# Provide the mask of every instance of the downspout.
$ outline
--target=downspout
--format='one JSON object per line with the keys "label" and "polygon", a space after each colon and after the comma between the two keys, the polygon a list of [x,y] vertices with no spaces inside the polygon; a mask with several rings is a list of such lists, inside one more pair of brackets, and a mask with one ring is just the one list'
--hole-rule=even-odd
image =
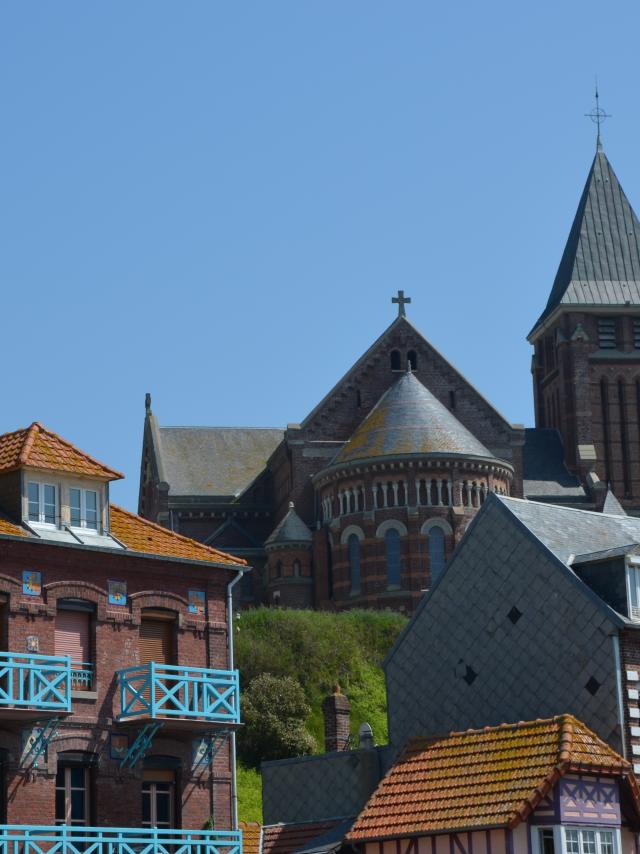
{"label": "downspout", "polygon": [[619,722],[621,727],[622,749],[622,754],[625,759],[627,758],[627,742],[625,728],[625,722],[623,696],[621,662],[619,634],[615,632],[612,636],[614,659],[616,674],[616,691]]}
{"label": "downspout", "polygon": [[[233,614],[233,588],[242,578],[246,570],[240,569],[237,575],[227,586],[227,639],[228,669],[234,670]],[[238,826],[238,807],[237,784],[236,755],[236,734],[235,729],[231,731],[230,741],[232,784],[232,808],[231,812],[232,824],[232,830],[237,830]]]}

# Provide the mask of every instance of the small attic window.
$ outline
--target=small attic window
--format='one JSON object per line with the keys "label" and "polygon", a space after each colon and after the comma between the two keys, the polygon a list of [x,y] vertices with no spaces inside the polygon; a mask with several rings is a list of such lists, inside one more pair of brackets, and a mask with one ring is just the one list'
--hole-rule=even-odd
{"label": "small attic window", "polygon": [[97,531],[98,529],[98,496],[95,490],[72,488],[69,491],[70,523],[72,527],[82,527]]}
{"label": "small attic window", "polygon": [[391,370],[395,371],[402,369],[401,360],[401,355],[399,350],[393,350],[390,355]]}
{"label": "small attic window", "polygon": [[409,350],[407,354],[407,362],[413,372],[417,370],[417,354],[415,350]]}
{"label": "small attic window", "polygon": [[30,481],[28,484],[28,517],[29,521],[43,524],[56,525],[58,514],[57,510],[58,502],[58,492],[55,485]]}

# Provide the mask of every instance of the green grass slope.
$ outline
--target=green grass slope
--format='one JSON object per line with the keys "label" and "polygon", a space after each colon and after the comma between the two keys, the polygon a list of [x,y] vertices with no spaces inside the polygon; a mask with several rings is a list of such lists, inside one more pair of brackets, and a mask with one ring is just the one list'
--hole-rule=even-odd
{"label": "green grass slope", "polygon": [[[235,656],[242,687],[246,687],[256,675],[266,672],[279,676],[290,676],[301,684],[312,711],[306,722],[307,728],[315,739],[317,752],[322,752],[324,731],[321,704],[334,685],[338,683],[351,702],[351,732],[356,736],[362,722],[367,721],[372,726],[376,743],[383,744],[387,741],[386,697],[382,662],[408,620],[403,615],[388,611],[367,611],[327,612],[261,608],[240,613],[235,619]],[[244,820],[259,820],[260,776],[252,769],[239,768],[239,817]]]}

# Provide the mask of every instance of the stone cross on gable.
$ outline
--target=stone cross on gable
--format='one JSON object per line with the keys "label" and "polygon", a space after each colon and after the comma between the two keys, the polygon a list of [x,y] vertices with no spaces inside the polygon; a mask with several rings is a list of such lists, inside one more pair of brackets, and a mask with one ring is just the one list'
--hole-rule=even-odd
{"label": "stone cross on gable", "polygon": [[392,298],[392,303],[398,305],[398,316],[406,316],[405,305],[411,303],[411,298],[405,297],[403,290],[398,290],[398,296]]}

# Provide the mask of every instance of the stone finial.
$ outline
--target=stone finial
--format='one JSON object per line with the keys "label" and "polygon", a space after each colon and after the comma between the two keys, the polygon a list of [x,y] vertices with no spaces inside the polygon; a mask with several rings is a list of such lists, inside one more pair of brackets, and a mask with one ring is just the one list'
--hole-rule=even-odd
{"label": "stone finial", "polygon": [[145,411],[147,415],[151,415],[151,395],[148,391],[145,395]]}

